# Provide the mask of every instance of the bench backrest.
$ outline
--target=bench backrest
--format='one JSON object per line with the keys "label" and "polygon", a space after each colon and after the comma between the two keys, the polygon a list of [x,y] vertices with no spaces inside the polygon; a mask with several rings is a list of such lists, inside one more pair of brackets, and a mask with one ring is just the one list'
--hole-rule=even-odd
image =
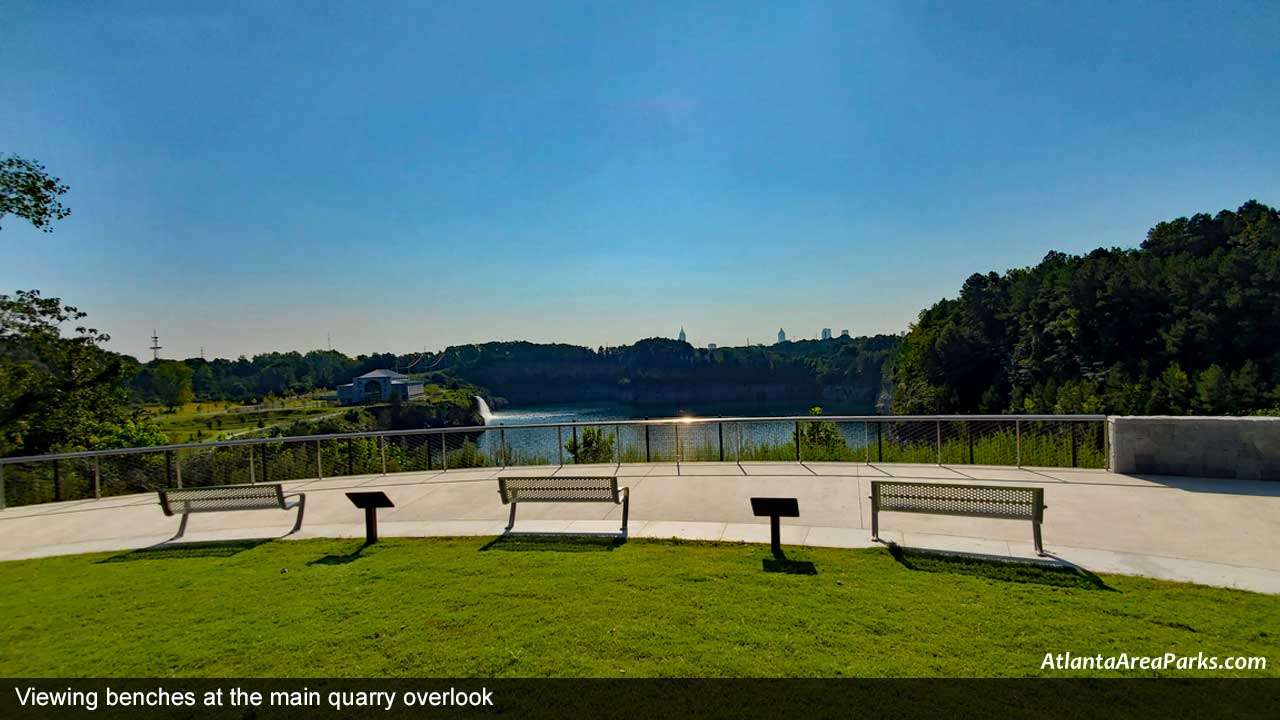
{"label": "bench backrest", "polygon": [[619,502],[617,478],[609,476],[602,477],[546,476],[542,477],[499,477],[499,490],[504,504],[515,502],[581,502],[606,501]]}
{"label": "bench backrest", "polygon": [[882,511],[910,512],[981,517],[1043,520],[1043,488],[871,481],[873,505]]}
{"label": "bench backrest", "polygon": [[164,489],[159,491],[160,502],[165,515],[188,513],[277,508],[286,509],[282,484],[268,484],[236,485]]}

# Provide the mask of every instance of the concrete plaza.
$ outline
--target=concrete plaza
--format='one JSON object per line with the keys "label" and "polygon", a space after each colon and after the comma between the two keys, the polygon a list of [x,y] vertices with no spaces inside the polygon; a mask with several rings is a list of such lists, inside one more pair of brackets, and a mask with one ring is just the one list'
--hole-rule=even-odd
{"label": "concrete plaza", "polygon": [[[363,515],[342,494],[352,490],[383,490],[397,506],[379,512],[381,536],[493,536],[504,531],[508,510],[499,500],[496,478],[502,475],[616,475],[631,491],[630,537],[679,538],[733,542],[768,543],[768,518],[753,518],[747,498],[754,496],[798,497],[802,517],[783,523],[783,545],[857,548],[870,547],[870,481],[893,478],[911,481],[1036,486],[1045,488],[1044,544],[1051,557],[1095,572],[1128,574],[1280,594],[1280,488],[1277,482],[1130,475],[1091,470],[839,463],[659,463],[591,466],[492,468],[312,479],[285,483],[288,491],[307,493],[304,529],[292,535],[293,511],[251,511],[192,515],[184,542],[247,538],[364,537]],[[155,493],[11,508],[0,511],[0,560],[140,548],[170,540],[178,527],[178,518],[163,516]],[[883,512],[880,538],[907,546],[1012,558],[1033,558],[1030,522]],[[621,507],[597,503],[520,505],[515,532],[611,533],[619,531]]]}

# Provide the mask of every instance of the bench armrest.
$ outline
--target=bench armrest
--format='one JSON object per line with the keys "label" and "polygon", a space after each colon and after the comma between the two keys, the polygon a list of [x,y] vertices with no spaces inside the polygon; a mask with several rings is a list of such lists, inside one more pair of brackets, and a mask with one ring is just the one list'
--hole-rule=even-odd
{"label": "bench armrest", "polygon": [[[295,493],[282,496],[282,505],[284,509],[291,509],[296,507],[305,502],[305,493]],[[289,503],[289,498],[298,498],[298,500]]]}
{"label": "bench armrest", "polygon": [[629,487],[622,487],[618,489],[619,503],[626,499],[629,499]]}

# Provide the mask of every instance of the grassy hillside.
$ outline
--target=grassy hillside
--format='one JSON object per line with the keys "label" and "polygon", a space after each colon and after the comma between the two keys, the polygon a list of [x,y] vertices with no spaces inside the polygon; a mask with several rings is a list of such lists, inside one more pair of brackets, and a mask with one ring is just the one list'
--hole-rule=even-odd
{"label": "grassy hillside", "polygon": [[356,540],[246,541],[0,563],[0,674],[5,676],[442,677],[489,676],[850,676],[1279,675],[1276,666],[1263,671],[1057,672],[1041,669],[1045,653],[1242,656],[1280,657],[1280,599],[1260,594],[1077,571],[871,550],[803,549],[787,563],[774,563],[763,546],[651,541],[612,544],[608,539],[389,539],[363,551]]}

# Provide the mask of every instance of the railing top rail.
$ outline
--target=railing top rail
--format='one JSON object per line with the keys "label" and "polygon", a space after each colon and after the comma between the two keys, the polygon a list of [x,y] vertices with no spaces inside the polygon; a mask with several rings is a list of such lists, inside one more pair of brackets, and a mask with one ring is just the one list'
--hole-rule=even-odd
{"label": "railing top rail", "polygon": [[1032,421],[1097,422],[1107,420],[1107,415],[1011,415],[987,415],[814,415],[758,417],[742,416],[720,417],[677,417],[525,424],[502,424],[458,427],[371,431],[297,436],[257,438],[72,452],[0,458],[0,465],[184,450],[300,442],[378,437],[476,433],[494,429],[514,430],[542,428],[635,425],[684,425],[709,423],[832,422],[871,422],[882,423],[920,421]]}

